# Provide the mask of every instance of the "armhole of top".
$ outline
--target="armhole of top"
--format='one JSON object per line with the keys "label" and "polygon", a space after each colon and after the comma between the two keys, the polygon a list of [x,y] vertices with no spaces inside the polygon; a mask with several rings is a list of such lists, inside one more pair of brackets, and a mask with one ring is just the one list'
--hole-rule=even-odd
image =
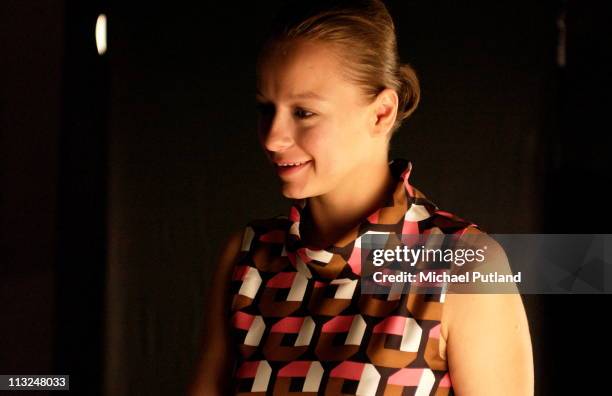
{"label": "armhole of top", "polygon": [[448,361],[447,360],[446,348],[447,342],[446,338],[443,337],[442,332],[440,334],[439,349],[438,353],[441,359],[443,359],[444,361]]}
{"label": "armhole of top", "polygon": [[[480,234],[487,234],[479,225],[471,222],[463,228],[459,234],[459,238],[463,236],[467,233]],[[439,354],[441,358],[447,361],[447,357],[446,350],[447,345],[448,337],[445,337],[442,331],[442,321],[441,319],[440,339]],[[444,313],[447,307],[445,302],[442,309]]]}
{"label": "armhole of top", "polygon": [[[228,319],[233,314],[231,309],[233,296],[232,297],[231,287],[237,268],[243,256],[244,252],[243,248],[249,236],[247,229],[250,227],[247,225],[241,228],[237,228],[233,230],[224,242],[219,258],[220,262],[225,268],[221,269],[223,274],[212,279],[213,281],[222,282],[223,286],[221,294],[222,303],[224,306],[224,314]],[[213,288],[213,285],[208,286]]]}
{"label": "armhole of top", "polygon": [[[439,351],[439,355],[443,360],[447,361],[446,347],[447,345],[447,337],[444,336],[444,332],[442,330],[443,326],[442,325],[442,316],[440,319],[440,334]],[[477,231],[474,233],[484,233],[477,224],[471,223],[462,229],[459,235],[460,238],[467,233],[471,231]],[[446,303],[444,303],[442,308],[443,314],[446,309]]]}
{"label": "armhole of top", "polygon": [[438,353],[440,357],[441,358],[445,361],[447,361],[446,347],[447,345],[447,338],[442,330],[444,327],[442,319],[443,318],[446,311],[447,306],[446,301],[442,304],[442,313],[440,317],[440,336],[439,340]]}

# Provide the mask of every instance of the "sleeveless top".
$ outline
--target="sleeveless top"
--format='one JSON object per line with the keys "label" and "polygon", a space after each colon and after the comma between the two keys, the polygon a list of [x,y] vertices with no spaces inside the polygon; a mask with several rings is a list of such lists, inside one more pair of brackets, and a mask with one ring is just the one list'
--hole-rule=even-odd
{"label": "sleeveless top", "polygon": [[441,317],[445,294],[443,289],[431,294],[374,295],[361,293],[361,237],[367,233],[428,234],[432,233],[461,234],[470,226],[479,226],[440,209],[408,182],[413,163],[401,158],[388,162],[396,185],[383,207],[378,208],[336,245],[320,250],[300,241],[300,218],[306,206],[306,199],[293,200],[289,215],[248,222],[244,230],[242,245],[231,279],[231,334],[238,358],[232,378],[237,395],[453,395],[446,359],[444,343],[440,341]]}

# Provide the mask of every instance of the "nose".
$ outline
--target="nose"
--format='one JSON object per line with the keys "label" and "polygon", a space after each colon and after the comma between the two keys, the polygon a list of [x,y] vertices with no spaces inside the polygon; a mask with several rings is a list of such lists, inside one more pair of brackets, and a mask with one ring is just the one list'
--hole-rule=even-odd
{"label": "nose", "polygon": [[292,146],[294,142],[292,134],[291,126],[287,123],[283,121],[283,117],[278,112],[271,117],[270,116],[269,122],[265,122],[261,124],[262,142],[264,148],[270,152],[281,152]]}

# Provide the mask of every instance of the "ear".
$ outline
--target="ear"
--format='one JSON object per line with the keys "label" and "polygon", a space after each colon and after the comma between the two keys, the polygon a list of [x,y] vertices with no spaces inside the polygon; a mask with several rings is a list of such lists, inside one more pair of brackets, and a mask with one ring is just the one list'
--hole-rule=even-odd
{"label": "ear", "polygon": [[399,100],[398,96],[395,90],[388,88],[386,88],[378,94],[375,100],[372,104],[374,112],[374,116],[373,133],[377,135],[387,135],[391,129],[396,120]]}

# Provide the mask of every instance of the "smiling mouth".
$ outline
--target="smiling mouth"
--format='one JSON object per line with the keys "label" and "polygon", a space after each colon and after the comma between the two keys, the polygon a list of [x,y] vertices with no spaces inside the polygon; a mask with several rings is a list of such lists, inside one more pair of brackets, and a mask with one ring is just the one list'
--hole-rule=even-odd
{"label": "smiling mouth", "polygon": [[303,165],[311,161],[309,160],[306,161],[294,162],[279,163],[275,163],[276,166],[279,167],[290,167]]}
{"label": "smiling mouth", "polygon": [[308,166],[311,162],[311,160],[306,161],[293,163],[285,163],[281,164],[279,163],[275,163],[275,167],[278,174],[281,175],[287,175],[292,174]]}

